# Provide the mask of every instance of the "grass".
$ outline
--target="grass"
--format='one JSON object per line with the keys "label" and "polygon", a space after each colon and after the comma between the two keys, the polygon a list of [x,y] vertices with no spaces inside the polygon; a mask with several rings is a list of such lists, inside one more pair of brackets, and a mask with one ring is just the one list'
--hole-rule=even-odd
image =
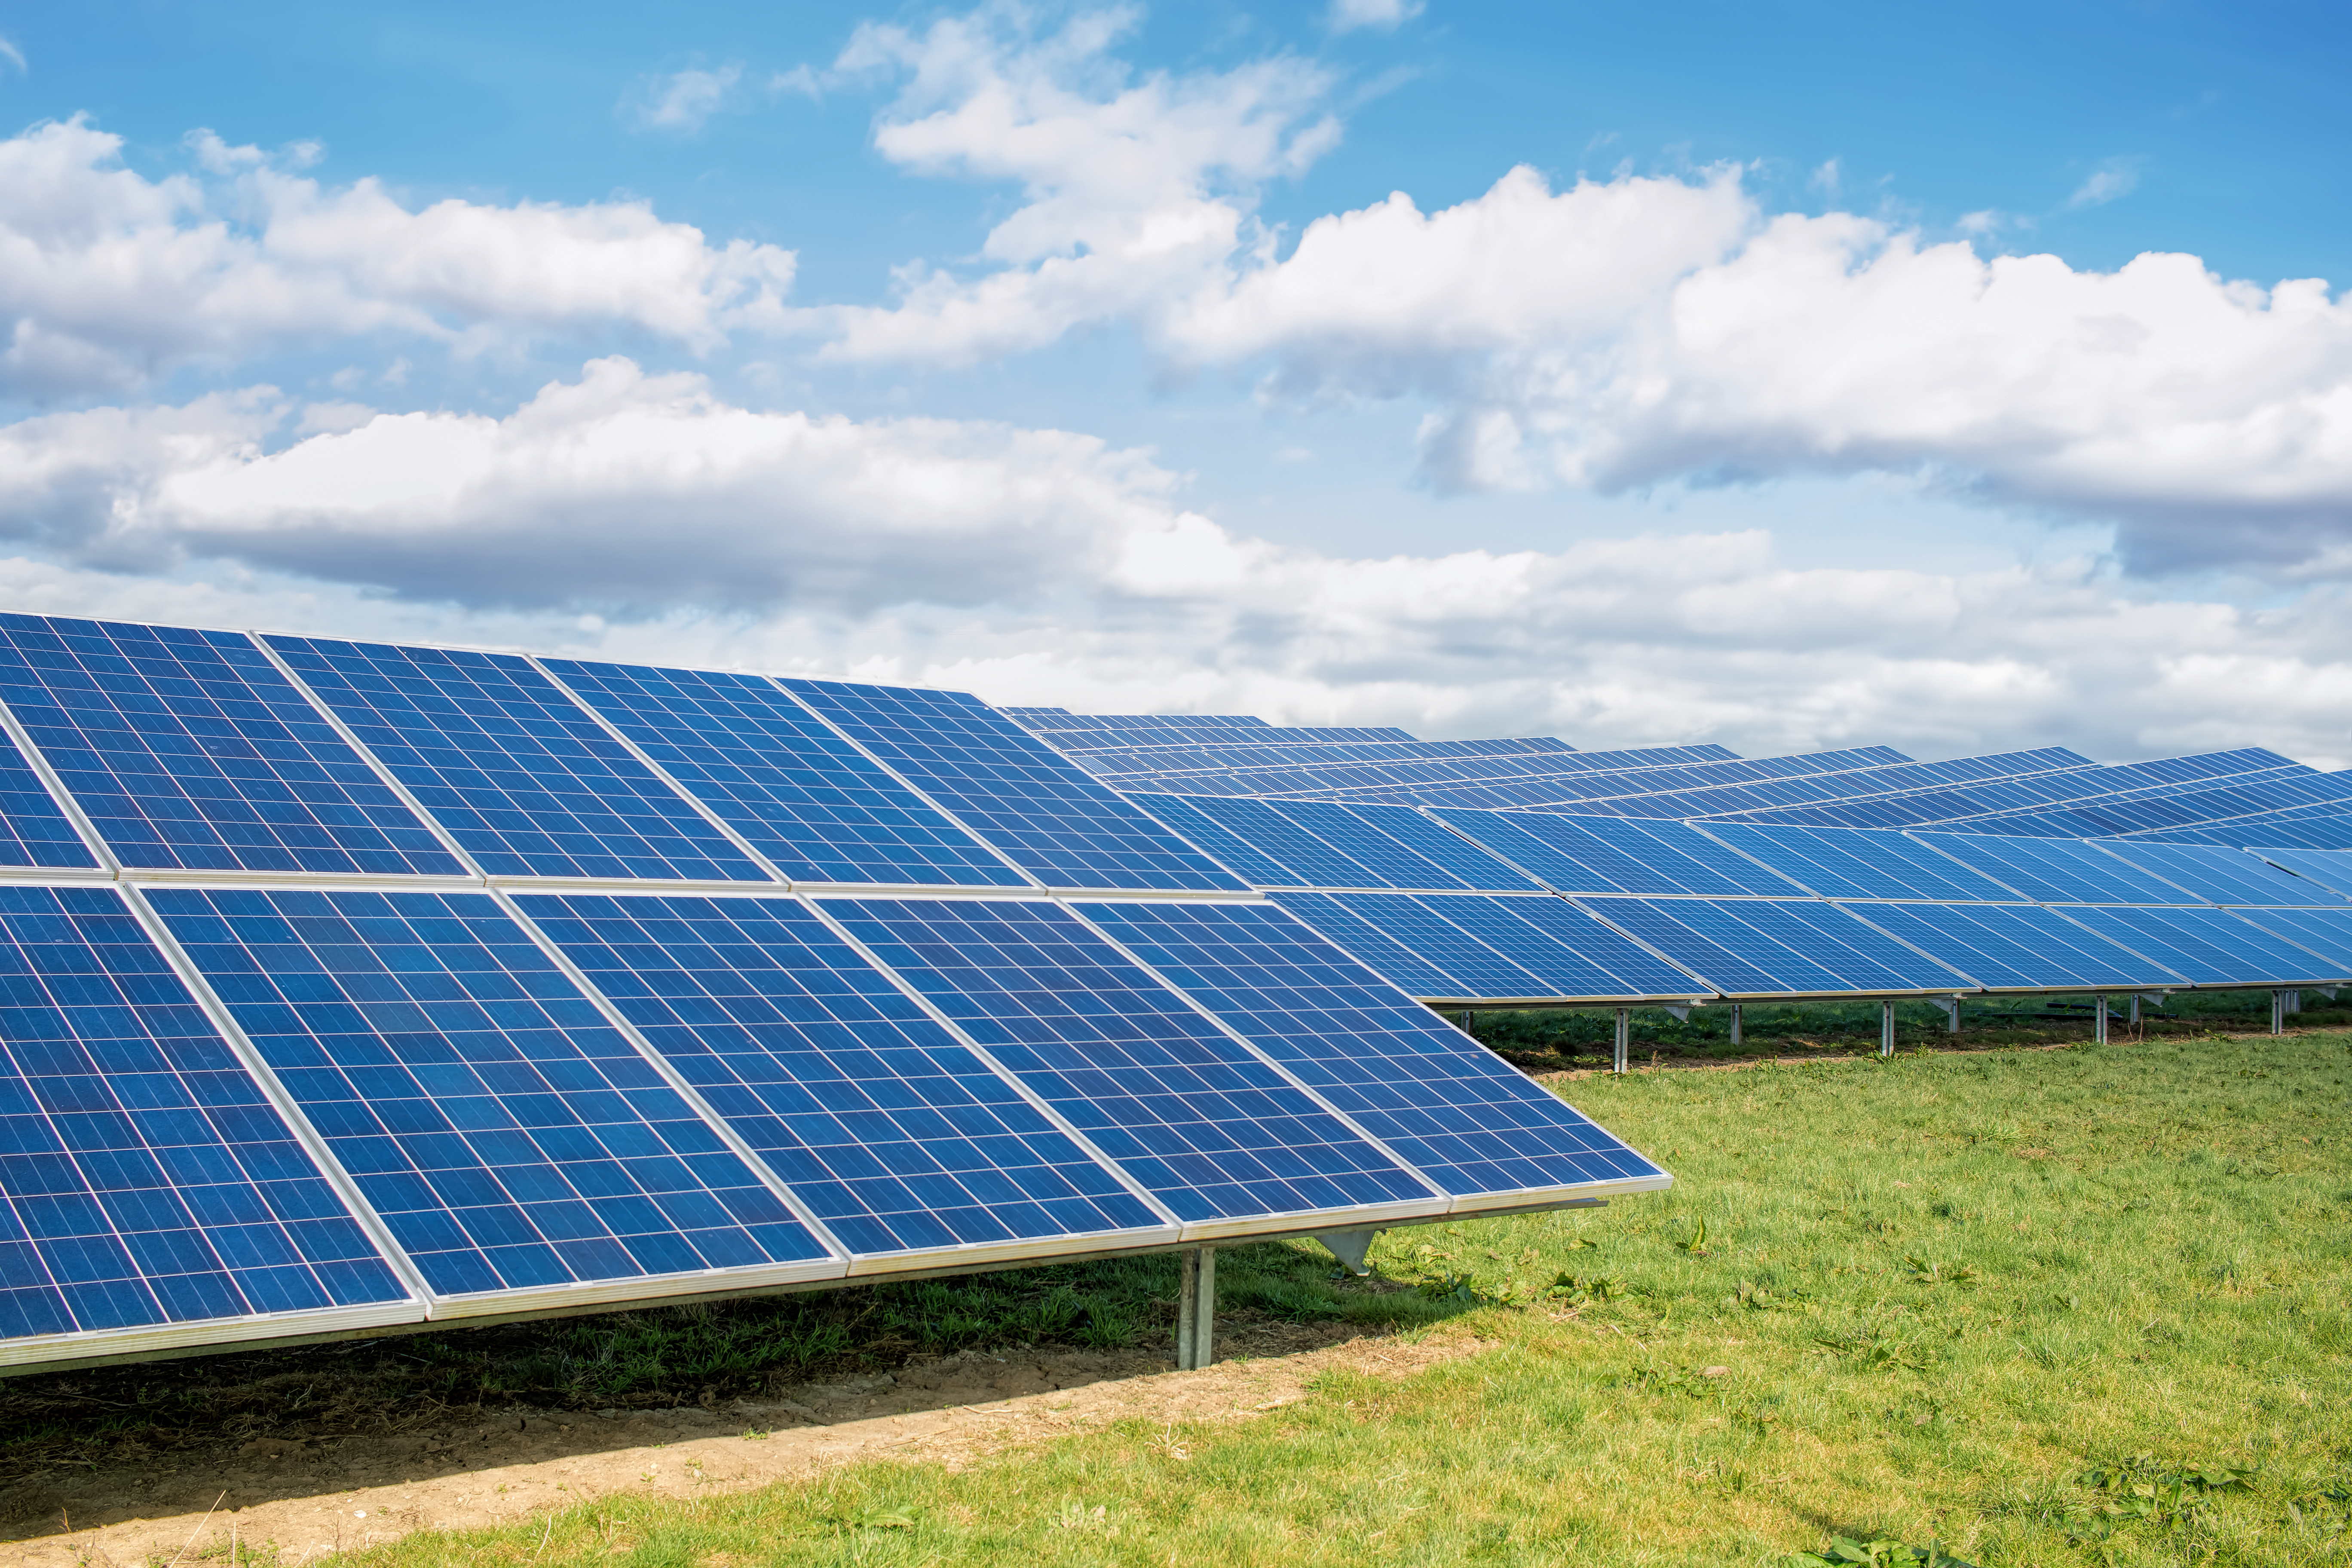
{"label": "grass", "polygon": [[1678,1173],[1675,1192],[1608,1208],[1390,1232],[1373,1254],[1383,1272],[1423,1288],[1379,1298],[1314,1292],[1312,1248],[1255,1247],[1227,1291],[1311,1314],[1411,1300],[1428,1333],[1477,1335],[1477,1351],[1403,1381],[1329,1374],[1306,1402],[1234,1426],[1116,1427],[961,1471],[880,1461],[750,1494],[688,1502],[615,1495],[508,1530],[413,1538],[352,1559],[373,1568],[445,1563],[783,1564],[1401,1563],[1780,1564],[1822,1561],[1927,1562],[1930,1548],[1973,1564],[2352,1563],[2352,1036],[2308,1035],[1943,1054],[1579,1081],[1578,1103]]}

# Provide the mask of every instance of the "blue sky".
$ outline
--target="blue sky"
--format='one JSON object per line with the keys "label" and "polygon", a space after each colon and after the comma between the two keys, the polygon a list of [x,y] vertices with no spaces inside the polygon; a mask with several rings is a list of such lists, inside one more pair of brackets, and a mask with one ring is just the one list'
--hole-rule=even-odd
{"label": "blue sky", "polygon": [[1584,746],[1714,740],[1752,752],[1883,740],[1925,755],[2061,740],[2113,758],[2260,742],[2322,763],[2352,761],[2345,576],[2352,568],[2352,212],[2340,7],[2006,5],[1927,16],[1861,6],[1410,5],[913,8],[100,4],[0,7],[0,81],[16,134],[0,151],[0,600],[21,608],[555,647],[960,685],[1002,701],[1245,710],[1450,734],[1548,731]]}

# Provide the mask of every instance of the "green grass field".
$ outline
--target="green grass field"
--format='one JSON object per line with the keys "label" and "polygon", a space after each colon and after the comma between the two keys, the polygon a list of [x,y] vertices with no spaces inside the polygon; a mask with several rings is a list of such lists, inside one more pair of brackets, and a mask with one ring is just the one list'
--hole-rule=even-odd
{"label": "green grass field", "polygon": [[[688,1504],[614,1497],[505,1531],[414,1538],[353,1560],[372,1564],[1220,1563],[1769,1564],[1853,1541],[1867,1561],[1921,1562],[1931,1544],[1970,1564],[2352,1563],[2352,1036],[2310,1034],[1897,1057],[1580,1079],[1571,1098],[1677,1173],[1675,1191],[1609,1208],[1391,1232],[1373,1255],[1385,1275],[1423,1288],[1380,1298],[1325,1283],[1328,1260],[1307,1243],[1233,1256],[1225,1300],[1288,1315],[1389,1317],[1405,1332],[1477,1336],[1482,1349],[1402,1382],[1330,1376],[1307,1402],[1242,1425],[1102,1431],[961,1471],[876,1462],[806,1484]],[[852,1355],[895,1306],[884,1351],[976,1337],[1143,1334],[1173,1269],[1160,1259],[935,1289],[929,1330],[915,1286],[868,1303],[825,1353]],[[590,1359],[618,1332],[652,1357],[686,1355],[694,1325],[645,1314],[572,1328]],[[807,1302],[729,1321],[741,1336],[810,1332]]]}

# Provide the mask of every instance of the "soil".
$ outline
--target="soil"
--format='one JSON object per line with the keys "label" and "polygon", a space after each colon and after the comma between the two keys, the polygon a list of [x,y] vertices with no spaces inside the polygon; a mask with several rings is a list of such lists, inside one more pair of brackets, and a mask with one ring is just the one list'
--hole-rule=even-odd
{"label": "soil", "polygon": [[878,1457],[961,1466],[993,1454],[1133,1417],[1161,1423],[1245,1420],[1301,1398],[1317,1373],[1339,1367],[1398,1376],[1478,1349],[1474,1337],[1424,1332],[1407,1339],[1348,1324],[1220,1323],[1217,1365],[1176,1373],[1167,1351],[976,1351],[835,1381],[773,1387],[757,1397],[652,1409],[434,1408],[369,1413],[258,1436],[188,1432],[121,1443],[95,1458],[76,1458],[19,1479],[0,1496],[0,1563],[103,1568],[197,1559],[237,1542],[274,1543],[287,1567],[424,1530],[464,1529],[539,1517],[594,1496],[625,1492],[679,1498],[749,1489]]}

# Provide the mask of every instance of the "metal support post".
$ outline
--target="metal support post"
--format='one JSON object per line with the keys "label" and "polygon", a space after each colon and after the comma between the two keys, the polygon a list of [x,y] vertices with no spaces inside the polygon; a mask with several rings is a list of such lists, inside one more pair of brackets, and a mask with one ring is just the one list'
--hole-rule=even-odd
{"label": "metal support post", "polygon": [[2094,1017],[2094,1043],[2105,1044],[2108,1038],[2108,998],[2104,993],[2094,997],[2095,1009]]}
{"label": "metal support post", "polygon": [[1742,1043],[1742,1005],[1736,1002],[1730,1005],[1729,1036],[1730,1043],[1736,1047]]}
{"label": "metal support post", "polygon": [[1934,998],[1934,1003],[1947,1015],[1948,1033],[1957,1037],[1960,1032],[1961,1016],[1961,1004],[1958,998]]}
{"label": "metal support post", "polygon": [[2273,991],[2272,994],[2272,1015],[2270,1033],[2274,1036],[2281,1035],[2284,1033],[2284,992]]}
{"label": "metal support post", "polygon": [[1895,1054],[1895,1004],[1891,1000],[1882,1001],[1882,1037],[1879,1055],[1883,1058],[1890,1058]]}
{"label": "metal support post", "polygon": [[1627,1072],[1630,1045],[1630,1008],[1621,1006],[1615,1010],[1615,1025],[1612,1072],[1622,1075]]}
{"label": "metal support post", "polygon": [[2136,1028],[2141,1024],[2141,995],[2135,992],[2130,999],[2128,1023]]}
{"label": "metal support post", "polygon": [[1213,1363],[1213,1328],[1215,1300],[1213,1247],[1201,1247],[1180,1253],[1181,1277],[1175,1359],[1179,1371],[1206,1368]]}
{"label": "metal support post", "polygon": [[2291,989],[2286,994],[2286,1013],[2291,1014],[2298,1014],[2302,1011],[2300,989]]}

